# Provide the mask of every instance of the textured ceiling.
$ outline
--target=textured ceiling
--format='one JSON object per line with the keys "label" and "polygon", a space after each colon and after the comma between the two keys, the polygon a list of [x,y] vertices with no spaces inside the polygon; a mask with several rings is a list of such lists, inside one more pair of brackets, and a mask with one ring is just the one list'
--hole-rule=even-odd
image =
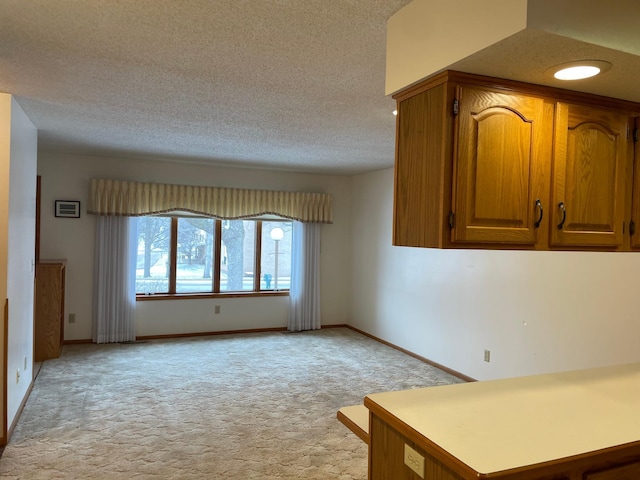
{"label": "textured ceiling", "polygon": [[83,0],[0,0],[0,91],[13,94],[39,130],[39,147],[46,151],[104,155],[149,156],[228,165],[326,173],[349,174],[389,167],[393,165],[395,125],[393,100],[384,96],[386,20],[410,0]]}
{"label": "textured ceiling", "polygon": [[[411,0],[0,0],[0,90],[14,95],[38,129],[40,150],[111,156],[141,156],[217,164],[333,174],[354,174],[393,166],[395,125],[394,101],[385,95],[386,20]],[[634,88],[640,73],[640,13],[637,0],[530,0],[529,17],[536,28],[529,28],[454,63],[448,68],[640,101],[640,90]],[[590,58],[609,60],[615,67],[600,77],[565,85],[544,74],[545,69],[562,62]],[[446,37],[436,47],[447,49]]]}

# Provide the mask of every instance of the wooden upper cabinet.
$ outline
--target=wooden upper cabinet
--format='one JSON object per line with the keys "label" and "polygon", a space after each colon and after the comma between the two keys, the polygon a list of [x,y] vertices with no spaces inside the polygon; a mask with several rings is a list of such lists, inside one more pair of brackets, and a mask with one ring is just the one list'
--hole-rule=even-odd
{"label": "wooden upper cabinet", "polygon": [[398,107],[394,196],[393,245],[445,248],[487,248],[581,250],[640,250],[640,224],[633,230],[633,222],[640,223],[640,147],[629,137],[640,111],[640,104],[552,88],[449,71],[437,75],[396,95]]}
{"label": "wooden upper cabinet", "polygon": [[629,115],[621,112],[593,107],[574,105],[558,102],[556,106],[552,183],[551,236],[550,242],[552,246],[601,247],[617,247],[622,245],[625,215],[627,164],[633,152],[628,147]]}
{"label": "wooden upper cabinet", "polygon": [[532,245],[536,242],[536,229],[540,226],[537,222],[543,213],[539,174],[549,150],[544,144],[550,140],[544,131],[544,100],[540,98],[498,92],[483,88],[460,86],[455,90],[458,107],[455,129],[455,145],[454,188],[452,242],[490,243],[504,243]]}

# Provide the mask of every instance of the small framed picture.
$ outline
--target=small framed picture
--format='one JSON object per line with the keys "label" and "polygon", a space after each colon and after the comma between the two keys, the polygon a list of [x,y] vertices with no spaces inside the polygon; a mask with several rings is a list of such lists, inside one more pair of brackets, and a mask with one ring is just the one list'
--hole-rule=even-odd
{"label": "small framed picture", "polygon": [[55,200],[55,217],[78,218],[80,217],[80,201]]}

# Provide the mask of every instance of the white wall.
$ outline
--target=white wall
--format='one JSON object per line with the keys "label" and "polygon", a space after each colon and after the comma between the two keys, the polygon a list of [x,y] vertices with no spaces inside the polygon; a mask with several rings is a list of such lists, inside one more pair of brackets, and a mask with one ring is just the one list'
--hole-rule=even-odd
{"label": "white wall", "polygon": [[[234,298],[203,299],[175,301],[152,301],[138,302],[136,308],[136,328],[138,336],[149,335],[168,335],[176,333],[176,319],[180,319],[181,327],[178,333],[191,333],[217,331],[226,331],[256,329],[286,326],[288,303],[288,297],[270,297],[264,298],[252,297],[244,299]],[[214,305],[220,306],[220,314],[214,314]],[[325,324],[334,322],[328,322],[325,315],[324,320]],[[345,319],[338,323],[346,323]]]}
{"label": "white wall", "polygon": [[[160,161],[40,153],[38,170],[42,177],[41,257],[45,258],[67,258],[67,314],[76,313],[76,324],[65,324],[66,340],[91,338],[94,218],[86,213],[90,178],[105,177],[145,181],[326,192],[334,194],[335,224],[322,227],[322,305],[324,325],[346,323],[479,380],[638,361],[640,356],[636,338],[640,338],[640,297],[634,274],[640,270],[640,255],[634,253],[538,252],[416,249],[391,246],[393,187],[393,169],[384,170],[350,178],[216,167]],[[137,302],[137,334],[141,336],[278,327],[286,325],[287,297],[229,298]],[[54,199],[81,200],[82,216],[79,220],[53,217]],[[491,363],[483,362],[483,350],[491,349]],[[221,315],[213,315],[213,305],[221,305]]]}
{"label": "white wall", "polygon": [[[0,371],[4,372],[6,368],[4,351],[5,339],[4,325],[5,319],[5,306],[8,299],[8,239],[9,217],[10,167],[11,120],[12,96],[0,93],[0,316],[3,328],[0,328]],[[0,397],[0,438],[7,429],[3,414],[6,410],[6,405],[3,397]]]}
{"label": "white wall", "polygon": [[[41,258],[67,258],[67,271],[65,340],[91,339],[91,314],[95,218],[87,213],[90,178],[110,178],[152,182],[262,189],[312,191],[333,194],[334,224],[322,226],[321,269],[322,324],[339,324],[347,322],[349,276],[345,268],[348,264],[350,205],[350,182],[349,177],[302,174],[261,170],[221,168],[202,165],[143,159],[132,159],[56,154],[40,152],[37,171],[42,177]],[[169,300],[136,302],[136,332],[138,336],[218,331],[254,328],[285,327],[288,296],[246,299],[238,298],[195,300]],[[56,199],[81,201],[81,219],[54,218],[54,203]],[[68,313],[76,313],[76,323],[68,324]],[[221,314],[213,315],[213,305],[221,305]]]}
{"label": "white wall", "polygon": [[[395,247],[391,245],[393,191],[393,169],[353,177],[352,202],[352,248],[351,325],[438,363],[479,380],[498,378],[640,361],[640,284],[637,279],[640,268],[640,253],[548,252],[461,250],[447,250]],[[484,349],[491,350],[491,363],[483,362]]]}
{"label": "white wall", "polygon": [[[8,380],[7,389],[7,417],[10,426],[31,383],[33,371],[34,277],[35,243],[36,176],[37,158],[37,130],[16,101],[12,97],[11,106],[9,217],[8,242],[8,275],[7,296],[9,300],[8,350],[7,361]],[[18,381],[17,372],[21,375]]]}

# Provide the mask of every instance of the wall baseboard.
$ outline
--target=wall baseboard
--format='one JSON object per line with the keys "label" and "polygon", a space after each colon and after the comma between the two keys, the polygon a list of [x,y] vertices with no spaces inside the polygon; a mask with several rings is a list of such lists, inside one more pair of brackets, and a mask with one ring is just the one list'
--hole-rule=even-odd
{"label": "wall baseboard", "polygon": [[178,338],[193,337],[206,336],[225,335],[232,334],[253,333],[276,332],[282,332],[287,330],[286,327],[275,327],[271,328],[248,329],[236,330],[217,331],[209,332],[202,332],[178,334],[157,335],[141,336],[136,336],[136,341],[138,341]]}
{"label": "wall baseboard", "polygon": [[421,356],[403,348],[381,339],[359,329],[349,325],[345,325],[347,328],[372,339],[412,357],[446,372],[456,377],[468,382],[474,382],[478,380],[451,369],[445,366]]}
{"label": "wall baseboard", "polygon": [[2,427],[0,441],[0,446],[4,447],[8,444],[9,436],[7,425],[8,421],[8,343],[9,305],[9,299],[7,298],[4,305],[3,327],[3,341],[2,346],[3,350],[2,357],[3,367],[1,375],[2,377],[2,403],[1,407],[2,411]]}
{"label": "wall baseboard", "polygon": [[[347,324],[330,324],[328,325],[322,325],[321,329],[336,328],[347,328],[358,333],[399,351],[416,359],[433,366],[467,382],[473,382],[477,380],[412,352],[403,348],[381,339],[375,336],[357,328]],[[273,328],[267,328],[217,331],[159,335],[137,336],[135,341],[142,341],[163,339],[195,337],[249,333],[282,332],[288,331],[286,327],[275,327]],[[85,339],[81,340],[65,340],[64,345],[82,344],[93,343],[92,339]]]}
{"label": "wall baseboard", "polygon": [[[136,341],[142,341],[163,339],[182,338],[206,336],[247,333],[255,333],[279,331],[286,331],[286,327],[275,327],[271,328],[248,329],[238,330],[215,331],[205,332],[182,333],[174,334],[153,335],[141,336],[136,336]],[[94,343],[92,339],[77,339],[75,340],[66,340],[62,343],[65,345],[88,344]]]}
{"label": "wall baseboard", "polygon": [[31,393],[34,386],[34,380],[32,379],[23,399],[10,426],[7,431],[6,440],[3,446],[7,445],[17,424],[20,418],[24,408],[29,398]]}
{"label": "wall baseboard", "polygon": [[65,340],[63,341],[63,345],[85,344],[88,344],[93,343],[92,339],[79,339],[75,340]]}

